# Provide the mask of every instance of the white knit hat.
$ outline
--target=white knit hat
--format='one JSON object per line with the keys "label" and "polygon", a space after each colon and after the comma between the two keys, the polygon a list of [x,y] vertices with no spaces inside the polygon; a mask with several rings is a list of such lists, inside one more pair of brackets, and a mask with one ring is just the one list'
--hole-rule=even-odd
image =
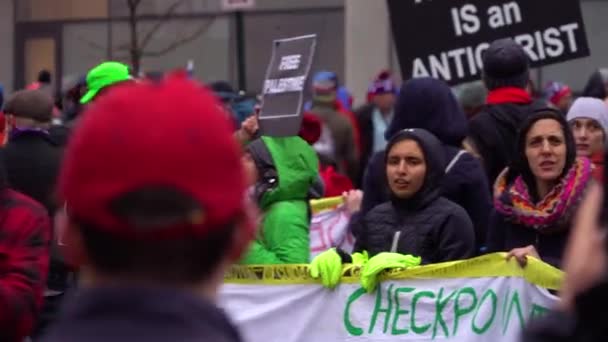
{"label": "white knit hat", "polygon": [[604,132],[604,136],[608,138],[608,106],[602,100],[589,97],[581,97],[576,100],[571,107],[567,115],[567,121],[570,122],[575,119],[582,118],[592,119],[598,122]]}

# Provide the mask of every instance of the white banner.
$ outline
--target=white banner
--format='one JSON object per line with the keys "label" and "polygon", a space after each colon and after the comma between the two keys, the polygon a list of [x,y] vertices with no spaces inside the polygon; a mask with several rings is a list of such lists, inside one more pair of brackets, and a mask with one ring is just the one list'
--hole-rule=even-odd
{"label": "white banner", "polygon": [[[313,214],[310,227],[310,261],[319,254],[333,247],[338,247],[350,253],[353,251],[355,241],[353,236],[348,230],[348,225],[350,217],[343,205],[333,206],[326,208],[317,204],[313,203]],[[341,201],[341,198],[336,198],[329,201]]]}
{"label": "white banner", "polygon": [[470,260],[419,267],[403,271],[393,271],[373,294],[367,294],[358,284],[358,268],[346,267],[342,285],[334,290],[325,289],[307,276],[307,265],[294,266],[236,267],[226,277],[226,282],[221,292],[221,303],[249,342],[304,342],[317,341],[328,342],[351,341],[422,341],[439,340],[462,341],[517,341],[527,321],[546,313],[558,300],[543,287],[558,288],[562,275],[560,271],[533,259],[524,271],[513,263],[506,263],[503,254],[494,254]]}

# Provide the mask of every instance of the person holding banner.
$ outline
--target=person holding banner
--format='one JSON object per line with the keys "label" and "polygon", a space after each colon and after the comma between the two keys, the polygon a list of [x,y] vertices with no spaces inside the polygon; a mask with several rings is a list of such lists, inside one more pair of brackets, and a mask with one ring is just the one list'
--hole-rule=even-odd
{"label": "person holding banner", "polygon": [[588,186],[592,183],[592,169],[590,161],[585,158],[577,159],[575,141],[569,126],[562,114],[556,110],[548,109],[532,114],[523,124],[517,137],[516,156],[511,165],[500,174],[496,182],[494,197],[495,208],[491,216],[487,246],[489,252],[509,251],[508,259],[515,257],[522,267],[526,265],[528,256],[538,258],[557,267],[561,266],[562,257],[569,233],[570,223]]}
{"label": "person holding banner", "polygon": [[310,247],[309,226],[311,214],[308,201],[311,197],[318,178],[318,159],[316,153],[308,143],[298,136],[294,137],[274,137],[264,136],[248,144],[243,162],[251,189],[251,196],[254,202],[258,204],[263,216],[256,239],[252,243],[247,254],[241,261],[242,264],[300,264],[308,263],[310,259]]}
{"label": "person holding banner", "polygon": [[[362,218],[352,223],[351,228],[357,238],[354,251],[363,253],[363,258],[358,252],[352,256],[338,249],[331,249],[321,254],[314,259],[311,266],[311,276],[322,279],[325,286],[334,287],[339,280],[342,264],[354,262],[363,264],[361,280],[364,287],[368,290],[374,289],[376,276],[384,269],[414,266],[420,263],[429,264],[455,260],[466,259],[475,255],[475,238],[473,226],[470,219],[462,207],[440,196],[440,188],[446,164],[441,143],[435,136],[423,129],[406,129],[397,133],[388,143],[385,158],[385,170],[390,191],[390,200],[377,206]],[[365,255],[371,257],[367,261]]]}
{"label": "person holding banner", "polygon": [[[492,206],[492,202],[488,184],[483,167],[480,161],[462,148],[462,144],[467,134],[467,121],[462,109],[448,85],[443,81],[432,78],[418,78],[410,80],[403,85],[398,98],[394,117],[385,134],[388,139],[400,130],[410,128],[422,128],[427,130],[440,140],[441,146],[441,151],[446,157],[445,176],[439,186],[441,195],[454,202],[465,209],[474,224],[477,250],[481,250],[485,240],[488,221]],[[379,152],[372,157],[365,176],[363,188],[364,196],[362,207],[362,215],[377,205],[388,200],[389,195],[386,191],[385,157],[384,152]]]}

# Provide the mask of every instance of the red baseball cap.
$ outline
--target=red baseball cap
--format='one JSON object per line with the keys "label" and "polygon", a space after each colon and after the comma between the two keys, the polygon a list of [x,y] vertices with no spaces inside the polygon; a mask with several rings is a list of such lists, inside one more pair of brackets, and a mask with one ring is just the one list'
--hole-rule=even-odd
{"label": "red baseball cap", "polygon": [[[129,84],[118,87],[88,108],[73,135],[66,150],[59,180],[59,195],[66,203],[68,215],[120,237],[142,239],[190,238],[203,236],[210,231],[224,227],[247,214],[245,199],[246,184],[241,163],[241,151],[232,134],[232,128],[220,104],[208,90],[181,74],[175,74],[158,83]],[[199,203],[202,210],[196,218],[184,224],[145,231],[116,216],[110,209],[111,202],[130,192],[154,186],[166,186],[189,195]]]}

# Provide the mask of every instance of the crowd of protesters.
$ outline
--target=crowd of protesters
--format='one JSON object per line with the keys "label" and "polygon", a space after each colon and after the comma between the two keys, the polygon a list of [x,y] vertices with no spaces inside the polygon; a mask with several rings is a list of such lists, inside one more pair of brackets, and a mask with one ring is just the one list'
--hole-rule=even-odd
{"label": "crowd of protesters", "polygon": [[[0,156],[0,341],[126,341],[136,337],[149,341],[240,341],[239,332],[213,303],[225,270],[232,265],[310,264],[311,276],[330,289],[338,285],[343,264],[354,263],[363,266],[361,285],[372,292],[380,270],[465,259],[491,252],[503,252],[524,267],[531,256],[568,272],[562,295],[564,304],[558,313],[531,327],[524,338],[531,341],[594,340],[607,329],[595,319],[583,319],[604,302],[607,264],[599,224],[604,176],[605,147],[608,142],[608,70],[595,71],[580,97],[562,82],[549,82],[538,97],[530,91],[530,61],[521,46],[509,38],[493,42],[483,55],[483,80],[454,88],[434,78],[410,79],[399,85],[391,71],[384,70],[371,80],[364,105],[353,109],[353,95],[340,83],[335,71],[320,71],[311,76],[312,100],[304,106],[300,135],[287,137],[266,136],[258,123],[259,99],[236,91],[224,80],[204,85],[183,72],[170,73],[160,79],[134,78],[127,65],[107,61],[95,67],[55,100],[50,72],[41,71],[38,81],[12,94],[0,94],[2,145]],[[357,240],[353,252],[332,248],[310,260],[310,200],[341,195],[350,215],[349,230]],[[581,257],[597,257],[599,265],[575,261]],[[366,264],[375,264],[374,271],[365,273]]]}

